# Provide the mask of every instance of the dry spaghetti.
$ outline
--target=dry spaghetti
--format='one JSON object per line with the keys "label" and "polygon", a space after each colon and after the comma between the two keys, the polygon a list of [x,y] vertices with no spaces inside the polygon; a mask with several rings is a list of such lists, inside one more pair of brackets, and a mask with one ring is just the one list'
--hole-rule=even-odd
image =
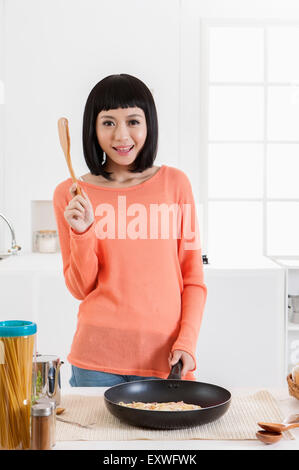
{"label": "dry spaghetti", "polygon": [[164,403],[154,402],[146,403],[142,402],[138,402],[126,403],[121,400],[118,404],[122,406],[138,409],[144,410],[163,411],[180,411],[195,410],[203,408],[199,405],[183,403],[183,401],[177,402],[162,402]]}
{"label": "dry spaghetti", "polygon": [[32,360],[35,336],[30,334],[29,336],[11,337],[1,337],[0,340],[0,449],[26,449],[30,448],[30,416],[31,404],[32,382]]}

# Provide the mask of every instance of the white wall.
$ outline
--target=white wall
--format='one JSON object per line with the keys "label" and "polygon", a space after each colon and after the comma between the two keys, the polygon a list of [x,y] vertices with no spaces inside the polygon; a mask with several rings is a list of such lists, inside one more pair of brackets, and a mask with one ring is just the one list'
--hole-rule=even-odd
{"label": "white wall", "polygon": [[130,1],[111,0],[107,2],[95,0],[73,1],[12,0],[6,3],[5,30],[6,40],[5,75],[6,89],[5,212],[14,225],[18,242],[26,252],[31,249],[30,218],[30,200],[51,199],[55,186],[69,176],[63,154],[59,144],[57,129],[57,119],[63,115],[69,119],[71,140],[71,154],[75,171],[79,175],[89,171],[83,158],[81,136],[84,105],[91,88],[105,76],[116,73],[129,73],[143,80],[149,88],[153,89],[159,117],[160,131],[159,152],[156,164],[165,163],[176,166],[178,158],[179,44],[179,2],[172,0]]}
{"label": "white wall", "polygon": [[[299,18],[299,6],[297,1],[267,0],[261,1],[235,0],[116,0],[8,0],[0,0],[0,27],[3,38],[0,48],[0,75],[4,76],[6,90],[5,123],[3,127],[3,104],[0,113],[0,122],[4,135],[0,135],[0,208],[13,224],[16,232],[17,240],[23,251],[31,251],[31,200],[51,200],[56,184],[69,176],[57,135],[57,119],[63,115],[69,118],[71,138],[71,154],[75,171],[79,175],[88,171],[83,158],[81,137],[83,109],[90,90],[99,80],[112,73],[127,73],[137,76],[153,89],[159,117],[159,148],[156,164],[164,163],[182,168],[190,177],[197,203],[201,202],[203,183],[200,179],[200,102],[199,91],[200,19],[212,17]],[[10,234],[6,227],[3,242],[7,249],[10,244]],[[4,228],[1,222],[0,235],[3,239]]]}
{"label": "white wall", "polygon": [[185,11],[189,11],[193,15],[199,15],[200,17],[213,18],[258,18],[295,19],[299,17],[299,8],[297,0],[181,0]]}

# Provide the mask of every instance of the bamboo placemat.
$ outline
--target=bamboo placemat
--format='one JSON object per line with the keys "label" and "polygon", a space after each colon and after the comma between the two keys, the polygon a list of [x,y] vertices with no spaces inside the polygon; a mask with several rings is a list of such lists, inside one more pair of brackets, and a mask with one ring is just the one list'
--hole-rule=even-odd
{"label": "bamboo placemat", "polygon": [[[266,389],[250,395],[232,395],[231,405],[226,413],[216,421],[195,427],[176,430],[158,430],[134,427],[121,421],[110,413],[105,405],[103,396],[66,395],[62,397],[61,407],[65,408],[65,412],[57,417],[56,436],[56,441],[91,440],[103,441],[134,440],[187,440],[198,439],[221,440],[252,440],[257,438],[255,434],[258,429],[257,421],[272,422],[282,422],[284,418],[280,410],[276,399]],[[285,440],[294,439],[293,433],[289,431],[283,433]],[[76,422],[78,424],[70,424],[59,420]]]}

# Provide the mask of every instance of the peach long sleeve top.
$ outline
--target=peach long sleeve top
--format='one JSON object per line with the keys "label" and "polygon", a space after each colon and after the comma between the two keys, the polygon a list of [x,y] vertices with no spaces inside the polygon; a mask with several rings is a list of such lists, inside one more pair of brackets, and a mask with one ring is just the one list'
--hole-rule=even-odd
{"label": "peach long sleeve top", "polygon": [[197,368],[196,347],[208,290],[204,282],[203,267],[196,210],[191,185],[184,171],[163,164],[152,177],[137,185],[122,188],[104,187],[79,180],[79,184],[87,194],[94,209],[95,221],[84,233],[76,233],[64,219],[64,211],[72,197],[69,189],[73,182],[70,178],[58,184],[54,191],[53,202],[63,263],[63,272],[67,288],[75,298],[81,300],[77,318],[77,325],[70,352],[67,358],[70,363],[81,368],[125,375],[154,376],[165,379],[170,371],[168,360],[170,351],[177,349],[185,351],[193,357],[196,366],[182,378],[195,381],[193,371]]}

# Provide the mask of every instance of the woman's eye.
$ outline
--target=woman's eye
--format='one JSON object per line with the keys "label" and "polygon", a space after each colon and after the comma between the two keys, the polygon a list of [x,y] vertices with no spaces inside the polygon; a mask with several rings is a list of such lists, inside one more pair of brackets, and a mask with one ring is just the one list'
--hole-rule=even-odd
{"label": "woman's eye", "polygon": [[[103,122],[103,126],[104,125],[112,123],[113,125],[113,122],[111,121],[107,121]],[[135,123],[139,124],[139,121],[135,120],[131,120],[131,121],[128,122],[131,123]],[[111,125],[107,126],[110,127],[110,126]]]}

